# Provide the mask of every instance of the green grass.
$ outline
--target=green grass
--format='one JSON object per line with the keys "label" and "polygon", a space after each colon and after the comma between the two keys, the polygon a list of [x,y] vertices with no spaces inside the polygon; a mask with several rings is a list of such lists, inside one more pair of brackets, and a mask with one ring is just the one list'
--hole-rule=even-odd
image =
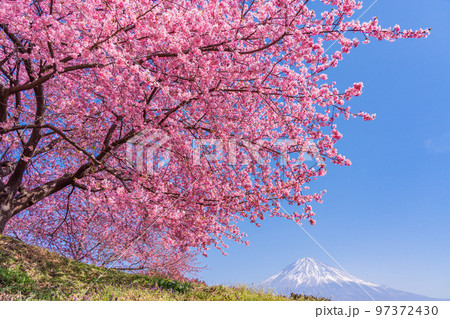
{"label": "green grass", "polygon": [[0,300],[218,300],[228,300],[232,301],[241,300],[324,300],[308,296],[296,295],[289,298],[243,286],[208,286],[199,282],[181,281],[155,276],[148,276],[107,269],[78,262],[36,246],[31,246],[6,236],[0,236]]}

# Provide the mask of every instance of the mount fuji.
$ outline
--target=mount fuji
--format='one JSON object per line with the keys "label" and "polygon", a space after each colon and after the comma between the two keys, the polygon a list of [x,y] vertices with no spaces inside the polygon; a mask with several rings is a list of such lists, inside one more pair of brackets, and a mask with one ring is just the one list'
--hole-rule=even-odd
{"label": "mount fuji", "polygon": [[383,301],[393,300],[398,301],[420,301],[443,300],[441,299],[431,298],[415,294],[389,288],[389,287],[377,285],[352,276],[345,272],[335,268],[326,265],[311,258],[303,258],[285,267],[282,271],[262,282],[261,286],[265,289],[273,291],[285,295],[289,295],[292,293],[316,296],[338,301],[368,300]]}

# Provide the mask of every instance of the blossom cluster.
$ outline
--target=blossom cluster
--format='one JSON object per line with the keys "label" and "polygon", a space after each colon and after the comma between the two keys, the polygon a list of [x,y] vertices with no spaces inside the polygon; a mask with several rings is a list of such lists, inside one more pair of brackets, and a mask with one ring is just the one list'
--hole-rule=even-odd
{"label": "blossom cluster", "polygon": [[[337,119],[355,117],[371,120],[374,116],[361,111],[353,112],[344,104],[362,93],[363,83],[357,83],[341,93],[327,78],[326,70],[338,66],[344,55],[371,38],[389,40],[427,37],[428,30],[403,30],[399,27],[382,28],[376,18],[364,23],[351,18],[363,5],[353,0],[292,1],[282,0],[259,1],[213,0],[88,0],[17,0],[2,2],[0,9],[0,158],[16,163],[14,172],[1,177],[0,196],[5,204],[0,212],[1,220],[8,220],[7,232],[52,248],[77,259],[105,265],[116,263],[137,270],[152,268],[186,272],[192,270],[193,256],[212,247],[226,248],[226,239],[247,243],[238,226],[240,220],[247,219],[256,224],[267,216],[279,216],[300,222],[305,219],[314,224],[311,202],[321,202],[323,193],[311,193],[308,184],[326,173],[327,164],[350,165],[350,160],[338,152],[335,144],[342,136],[337,129]],[[171,137],[166,148],[171,152],[170,162],[150,175],[132,169],[126,163],[126,142],[143,130],[153,134],[165,134]],[[281,153],[273,143],[257,149],[262,160],[247,161],[251,143],[263,139],[294,141],[291,151],[295,152],[305,140],[313,141],[325,162],[276,165]],[[194,165],[188,155],[191,139],[249,140],[235,153],[236,166],[202,156],[200,165]],[[280,208],[282,201],[303,208],[304,214],[288,214]],[[312,10],[319,1],[321,12]],[[326,49],[334,43],[332,53]]]}

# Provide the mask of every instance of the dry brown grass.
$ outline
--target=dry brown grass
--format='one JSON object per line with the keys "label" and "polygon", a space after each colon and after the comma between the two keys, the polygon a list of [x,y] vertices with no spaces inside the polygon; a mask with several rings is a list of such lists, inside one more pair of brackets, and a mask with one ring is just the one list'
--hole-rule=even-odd
{"label": "dry brown grass", "polygon": [[[161,277],[132,274],[115,270],[111,270],[82,263],[66,258],[58,254],[36,246],[31,246],[6,236],[0,236],[0,300],[231,300],[293,300],[285,297],[244,286],[227,287],[223,286],[208,286],[202,283],[173,280]],[[295,300],[319,300],[309,296],[299,296]]]}

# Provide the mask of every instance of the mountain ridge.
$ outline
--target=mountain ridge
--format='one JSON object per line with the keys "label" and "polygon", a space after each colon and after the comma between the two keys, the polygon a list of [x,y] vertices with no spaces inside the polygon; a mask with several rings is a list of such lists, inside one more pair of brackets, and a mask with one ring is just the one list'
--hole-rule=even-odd
{"label": "mountain ridge", "polygon": [[265,280],[260,284],[263,288],[273,290],[278,293],[285,295],[289,295],[291,293],[312,295],[338,301],[343,300],[349,301],[364,300],[387,301],[391,300],[408,301],[429,301],[448,300],[428,297],[395,289],[389,287],[368,282],[351,275],[344,271],[327,265],[320,262],[309,257],[305,257],[294,262],[284,267],[281,271]]}

